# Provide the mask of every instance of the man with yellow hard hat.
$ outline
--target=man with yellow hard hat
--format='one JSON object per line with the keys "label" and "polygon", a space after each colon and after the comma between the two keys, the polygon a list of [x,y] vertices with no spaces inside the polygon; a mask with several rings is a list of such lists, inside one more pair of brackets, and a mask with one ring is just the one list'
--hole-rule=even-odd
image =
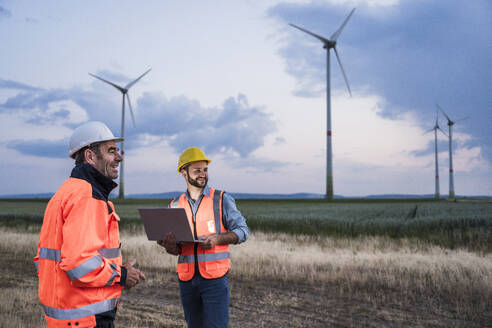
{"label": "man with yellow hard hat", "polygon": [[192,147],[185,150],[180,156],[177,170],[184,176],[187,186],[187,191],[177,198],[172,200],[170,206],[184,208],[195,239],[200,239],[201,243],[177,243],[174,235],[170,234],[162,241],[158,241],[159,245],[163,246],[169,254],[178,255],[177,271],[182,304],[187,322],[189,328],[228,327],[229,313],[229,291],[227,274],[230,267],[229,244],[238,244],[243,242],[249,237],[249,230],[245,219],[237,208],[234,199],[227,193],[207,186],[208,180],[208,164],[211,162],[199,148]]}

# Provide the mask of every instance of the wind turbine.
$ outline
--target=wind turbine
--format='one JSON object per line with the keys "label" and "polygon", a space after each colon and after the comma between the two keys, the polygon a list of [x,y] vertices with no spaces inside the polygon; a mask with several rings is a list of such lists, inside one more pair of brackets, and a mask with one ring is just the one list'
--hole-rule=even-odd
{"label": "wind turbine", "polygon": [[452,151],[452,127],[456,122],[464,120],[468,118],[468,117],[463,118],[455,121],[452,121],[449,117],[439,105],[440,104],[436,104],[437,108],[444,114],[447,120],[447,124],[449,129],[449,179],[449,194],[448,198],[451,199],[455,199],[454,184],[453,170]]}
{"label": "wind turbine", "polygon": [[[125,134],[125,97],[127,99],[133,124],[135,128],[135,120],[131,103],[130,98],[128,93],[129,89],[151,70],[151,68],[134,80],[129,83],[123,87],[116,84],[96,75],[90,73],[88,74],[114,87],[122,93],[122,110],[121,133],[121,137],[124,138]],[[122,199],[124,198],[124,160],[120,164],[120,173],[119,194],[119,198]],[[121,156],[124,157],[124,141],[121,141]]]}
{"label": "wind turbine", "polygon": [[447,134],[439,127],[438,122],[438,117],[439,111],[440,110],[436,109],[436,120],[435,124],[433,128],[425,132],[426,133],[430,133],[428,132],[434,131],[435,146],[435,198],[438,199],[440,198],[439,177],[438,162],[438,156],[437,135],[437,130],[440,130],[443,134],[447,136]]}
{"label": "wind turbine", "polygon": [[331,139],[332,135],[331,126],[331,101],[330,78],[330,49],[334,50],[338,62],[344,78],[348,91],[351,97],[351,90],[336,47],[337,40],[345,26],[355,10],[354,7],[341,26],[331,35],[329,39],[325,38],[293,24],[288,24],[318,39],[323,43],[323,47],[327,52],[326,79],[327,88],[326,89],[327,111],[327,144],[326,167],[326,191],[325,198],[329,200],[333,199],[334,194],[333,187],[333,172],[332,149],[332,143]]}

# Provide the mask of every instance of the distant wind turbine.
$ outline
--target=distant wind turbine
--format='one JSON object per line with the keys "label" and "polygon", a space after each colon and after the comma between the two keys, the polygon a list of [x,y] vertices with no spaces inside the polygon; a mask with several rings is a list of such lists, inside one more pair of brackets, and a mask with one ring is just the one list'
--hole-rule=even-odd
{"label": "distant wind turbine", "polygon": [[447,136],[447,134],[440,128],[438,124],[438,119],[439,111],[440,110],[436,109],[436,119],[435,124],[433,128],[425,132],[426,133],[430,133],[428,132],[434,131],[435,146],[435,198],[438,199],[440,198],[439,175],[438,156],[437,133],[437,130],[440,130],[443,134]]}
{"label": "distant wind turbine", "polygon": [[331,35],[329,39],[325,38],[293,24],[288,24],[314,37],[323,42],[323,48],[327,50],[326,82],[327,86],[326,90],[327,104],[327,138],[326,185],[326,191],[325,198],[330,200],[333,199],[334,194],[333,183],[333,172],[332,149],[332,145],[331,138],[332,134],[331,127],[331,101],[330,78],[330,49],[334,50],[338,62],[344,78],[348,91],[351,97],[351,92],[349,84],[338,53],[336,47],[337,40],[345,26],[355,10],[355,7],[347,17],[343,23],[336,32]]}
{"label": "distant wind turbine", "polygon": [[[152,69],[148,69],[147,71],[134,80],[129,83],[124,87],[122,87],[116,84],[96,75],[90,73],[88,74],[114,87],[122,93],[122,110],[121,133],[121,137],[124,138],[125,134],[125,97],[127,99],[133,124],[135,128],[135,120],[133,111],[128,92],[130,88],[140,80],[144,76]],[[120,173],[119,194],[119,198],[122,199],[124,198],[124,160],[120,164]],[[124,158],[124,140],[121,143],[121,154]]]}
{"label": "distant wind turbine", "polygon": [[449,136],[449,195],[449,199],[455,199],[454,182],[453,171],[452,150],[452,126],[457,122],[467,119],[469,117],[462,118],[458,120],[454,121],[452,121],[449,117],[439,105],[440,104],[436,104],[437,108],[445,115],[449,129],[448,138]]}

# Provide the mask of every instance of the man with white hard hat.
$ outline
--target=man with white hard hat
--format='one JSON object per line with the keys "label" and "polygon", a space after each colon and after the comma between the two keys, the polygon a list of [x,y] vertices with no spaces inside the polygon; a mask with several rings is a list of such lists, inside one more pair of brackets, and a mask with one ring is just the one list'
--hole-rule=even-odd
{"label": "man with white hard hat", "polygon": [[163,241],[157,241],[169,254],[178,255],[177,271],[182,304],[188,328],[227,328],[229,319],[229,297],[228,272],[230,267],[229,244],[238,244],[244,242],[248,237],[250,232],[245,219],[237,208],[233,197],[223,191],[208,187],[208,165],[211,161],[206,156],[202,150],[196,147],[192,147],[183,151],[179,159],[177,170],[183,175],[187,185],[187,191],[171,202],[170,207],[185,208],[189,224],[193,232],[195,239],[201,239],[202,243],[177,243],[174,235],[168,234]]}
{"label": "man with white hard hat", "polygon": [[146,277],[134,266],[136,259],[132,260],[123,265],[120,244],[118,221],[120,220],[112,202],[108,200],[109,194],[117,185],[113,180],[117,178],[119,163],[123,160],[115,143],[124,140],[116,137],[104,123],[93,121],[83,124],[73,131],[69,144],[69,156],[76,161],[70,176],[50,200],[46,208],[35,260],[39,281],[39,297],[45,312],[45,317],[48,327],[92,327],[109,328],[113,327],[119,298],[123,288],[130,289]]}

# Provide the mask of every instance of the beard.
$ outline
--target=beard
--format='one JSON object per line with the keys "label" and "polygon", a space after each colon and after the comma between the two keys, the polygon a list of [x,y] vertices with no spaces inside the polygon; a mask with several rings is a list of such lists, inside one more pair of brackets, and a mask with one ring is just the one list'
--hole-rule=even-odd
{"label": "beard", "polygon": [[208,178],[200,178],[201,180],[202,181],[204,180],[204,182],[198,182],[197,180],[199,179],[192,179],[189,175],[188,177],[188,181],[191,185],[196,187],[199,188],[203,188],[207,185],[208,181]]}

